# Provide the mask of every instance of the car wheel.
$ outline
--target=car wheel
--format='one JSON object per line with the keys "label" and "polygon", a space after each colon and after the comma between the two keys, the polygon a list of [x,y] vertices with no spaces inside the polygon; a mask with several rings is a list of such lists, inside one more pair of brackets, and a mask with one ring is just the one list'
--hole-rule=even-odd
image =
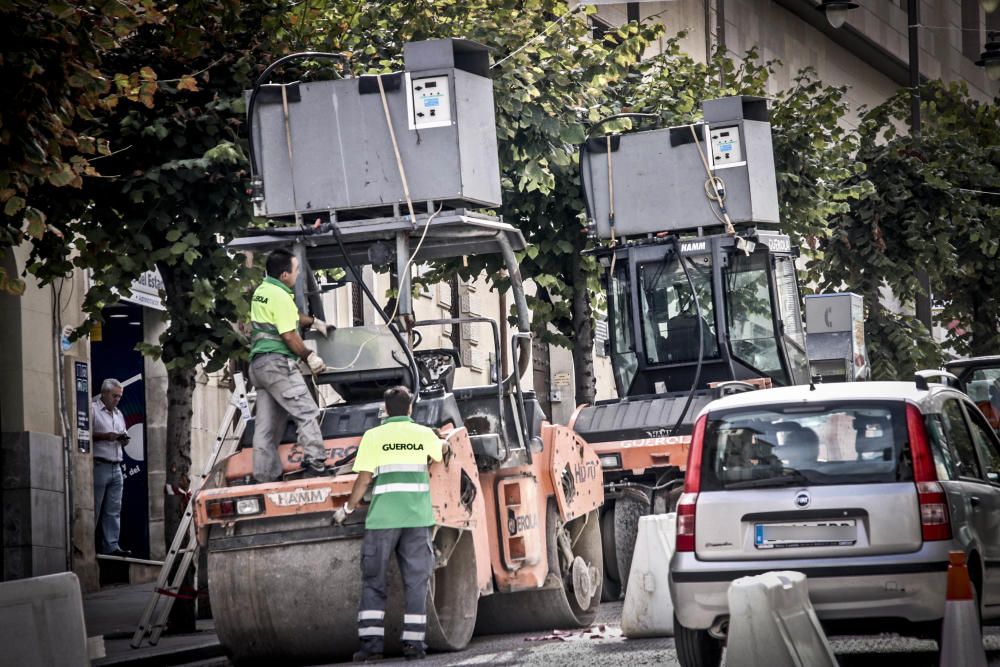
{"label": "car wheel", "polygon": [[723,650],[723,642],[711,636],[707,630],[686,629],[674,615],[674,623],[675,645],[679,662],[682,667],[719,667],[721,663]]}

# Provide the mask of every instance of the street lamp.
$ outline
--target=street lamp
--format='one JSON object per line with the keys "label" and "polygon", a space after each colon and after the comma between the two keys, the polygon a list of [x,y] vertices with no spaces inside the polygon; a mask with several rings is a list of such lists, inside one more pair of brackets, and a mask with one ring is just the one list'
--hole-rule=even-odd
{"label": "street lamp", "polygon": [[976,65],[985,67],[987,77],[993,81],[1000,81],[1000,33],[996,32],[990,32],[986,43],[984,52],[980,55],[980,60],[976,61]]}
{"label": "street lamp", "polygon": [[[849,11],[860,6],[855,2],[843,0],[822,0],[821,4],[815,8],[825,13],[828,21],[833,28],[837,29],[843,26],[846,21],[847,17]],[[1000,0],[983,0],[989,2],[1000,2]]]}
{"label": "street lamp", "polygon": [[987,14],[991,13],[997,9],[1000,4],[1000,0],[980,0],[980,4],[984,10]]}

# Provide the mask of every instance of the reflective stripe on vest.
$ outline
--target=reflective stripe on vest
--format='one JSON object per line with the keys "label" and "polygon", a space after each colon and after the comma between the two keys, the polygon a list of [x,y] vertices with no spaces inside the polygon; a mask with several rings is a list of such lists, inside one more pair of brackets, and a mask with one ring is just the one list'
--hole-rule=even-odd
{"label": "reflective stripe on vest", "polygon": [[263,340],[270,340],[280,342],[284,342],[279,334],[276,325],[251,321],[252,330],[251,341],[251,346],[257,342]]}
{"label": "reflective stripe on vest", "polygon": [[425,492],[429,491],[429,483],[388,483],[374,486],[372,493],[374,495],[380,495],[388,493],[407,492],[405,493]]}
{"label": "reflective stripe on vest", "polygon": [[375,476],[385,473],[402,472],[426,472],[428,468],[427,464],[390,464],[379,466],[375,472]]}

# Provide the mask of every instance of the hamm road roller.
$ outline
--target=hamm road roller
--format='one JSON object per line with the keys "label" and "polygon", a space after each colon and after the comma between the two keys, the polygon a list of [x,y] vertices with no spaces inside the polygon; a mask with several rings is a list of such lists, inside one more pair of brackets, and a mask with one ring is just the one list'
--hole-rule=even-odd
{"label": "hamm road roller", "polygon": [[[334,329],[325,337],[307,334],[328,366],[314,378],[322,396],[330,386],[338,398],[321,406],[321,426],[332,476],[297,478],[302,454],[291,422],[278,450],[287,477],[278,482],[258,483],[252,477],[252,422],[245,430],[240,449],[220,463],[193,500],[199,543],[207,552],[209,589],[218,637],[236,664],[332,661],[350,656],[358,647],[357,624],[364,503],[340,526],[332,515],[348,499],[354,480],[352,461],[363,432],[379,423],[384,389],[401,383],[416,395],[413,420],[436,429],[450,445],[450,455],[430,467],[436,566],[429,589],[427,642],[431,650],[461,650],[475,634],[589,626],[597,611],[603,578],[598,510],[604,498],[599,460],[583,439],[566,427],[548,423],[535,396],[520,385],[530,363],[529,319],[516,256],[526,245],[520,232],[497,217],[471,211],[500,206],[500,191],[492,94],[486,48],[461,39],[406,44],[404,73],[313,82],[272,83],[269,76],[294,55],[269,66],[248,96],[257,213],[275,222],[230,243],[235,252],[266,252],[278,247],[293,249],[303,267],[294,293],[300,310],[324,319],[321,275],[332,276],[366,299],[372,320]],[[481,317],[418,320],[413,312],[411,275],[414,266],[482,254],[495,256],[510,278],[517,326],[507,341],[497,320]],[[441,330],[479,326],[492,344],[491,384],[455,388],[453,379],[462,359],[455,347],[422,345],[423,340],[442,341]],[[388,654],[403,622],[399,574],[393,574],[385,625]],[[393,305],[385,307],[364,280],[374,272],[388,273],[394,289]],[[511,371],[505,375],[500,360],[509,344]]]}

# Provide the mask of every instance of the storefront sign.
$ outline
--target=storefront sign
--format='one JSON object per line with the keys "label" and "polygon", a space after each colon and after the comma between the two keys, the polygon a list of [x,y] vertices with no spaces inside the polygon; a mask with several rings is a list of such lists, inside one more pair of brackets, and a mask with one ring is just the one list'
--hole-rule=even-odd
{"label": "storefront sign", "polygon": [[127,297],[123,297],[123,300],[143,306],[163,311],[165,308],[159,293],[163,286],[163,281],[157,269],[145,272],[140,276],[132,281],[131,288],[131,296]]}

